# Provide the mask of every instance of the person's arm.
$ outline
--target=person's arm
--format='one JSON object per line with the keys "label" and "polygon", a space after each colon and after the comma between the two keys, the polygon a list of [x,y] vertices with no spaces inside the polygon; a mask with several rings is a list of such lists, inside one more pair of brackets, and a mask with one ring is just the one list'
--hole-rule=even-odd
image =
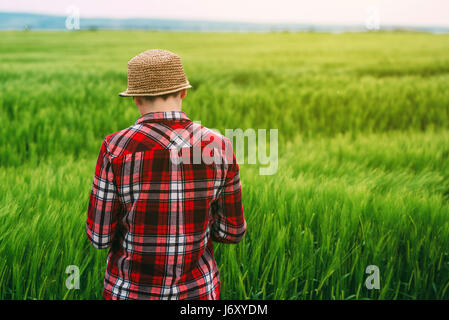
{"label": "person's arm", "polygon": [[226,179],[221,193],[217,200],[214,203],[212,213],[214,220],[212,224],[212,229],[211,236],[213,241],[225,243],[237,243],[241,241],[246,232],[246,222],[244,216],[242,202],[242,195],[239,171],[239,167],[236,161],[235,155],[233,155],[233,160],[226,175]]}
{"label": "person's arm", "polygon": [[89,240],[95,248],[102,249],[108,248],[111,246],[121,207],[112,169],[111,159],[107,149],[107,142],[104,140],[101,146],[96,166],[88,209],[88,215],[86,223],[86,232]]}

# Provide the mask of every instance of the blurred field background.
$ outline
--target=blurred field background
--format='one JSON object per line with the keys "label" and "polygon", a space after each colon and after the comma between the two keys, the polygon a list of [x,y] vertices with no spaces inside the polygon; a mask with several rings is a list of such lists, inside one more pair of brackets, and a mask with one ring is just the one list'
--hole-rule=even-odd
{"label": "blurred field background", "polygon": [[[212,128],[254,128],[279,129],[279,170],[274,176],[260,176],[257,165],[241,164],[244,207],[248,225],[247,235],[239,245],[214,245],[221,275],[222,299],[448,299],[449,292],[449,35],[392,32],[328,34],[324,33],[191,33],[82,31],[78,32],[0,32],[0,299],[101,299],[107,252],[90,247],[84,231],[88,200],[97,156],[103,138],[134,123],[139,114],[131,99],[119,98],[118,93],[126,88],[126,65],[131,57],[149,48],[163,48],[176,52],[182,57],[186,72],[193,87],[182,105],[190,118]],[[78,265],[81,270],[80,290],[68,290],[65,286],[67,265]],[[376,264],[380,270],[380,291],[365,288],[365,267]]]}

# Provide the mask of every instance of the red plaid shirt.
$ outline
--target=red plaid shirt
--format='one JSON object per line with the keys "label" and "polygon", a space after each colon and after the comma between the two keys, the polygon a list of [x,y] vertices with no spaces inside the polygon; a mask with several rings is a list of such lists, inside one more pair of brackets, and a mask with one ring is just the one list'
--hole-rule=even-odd
{"label": "red plaid shirt", "polygon": [[247,231],[243,212],[239,171],[230,140],[190,120],[183,111],[147,113],[137,120],[135,125],[106,137],[102,143],[97,163],[90,197],[86,227],[87,236],[95,248],[109,248],[104,284],[103,299],[218,299],[220,287],[219,273],[214,257],[213,242],[238,243]]}

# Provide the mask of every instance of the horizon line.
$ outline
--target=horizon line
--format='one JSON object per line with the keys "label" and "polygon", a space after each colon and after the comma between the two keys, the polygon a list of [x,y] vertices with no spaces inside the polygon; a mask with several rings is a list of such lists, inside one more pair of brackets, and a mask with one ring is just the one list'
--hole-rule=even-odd
{"label": "horizon line", "polygon": [[[92,16],[84,17],[80,16],[80,20],[93,20],[97,19],[106,20],[117,20],[121,21],[132,20],[150,20],[173,21],[196,22],[222,23],[237,24],[266,25],[274,26],[279,25],[315,26],[340,27],[359,27],[364,25],[362,24],[351,23],[323,22],[301,22],[285,21],[281,22],[273,21],[260,21],[238,20],[217,19],[199,18],[185,18],[163,17],[153,17],[149,16],[145,17],[118,17],[96,16]],[[444,25],[418,24],[406,24],[386,23],[380,25],[389,28],[436,28],[449,30],[449,26]],[[0,10],[0,14],[19,14],[54,17],[64,18],[67,16],[62,14],[19,11],[4,11]]]}

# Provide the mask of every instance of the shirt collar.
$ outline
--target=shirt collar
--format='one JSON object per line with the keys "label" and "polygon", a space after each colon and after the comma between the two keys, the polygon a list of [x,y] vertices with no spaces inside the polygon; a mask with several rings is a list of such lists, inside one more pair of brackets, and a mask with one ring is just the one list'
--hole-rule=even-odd
{"label": "shirt collar", "polygon": [[136,121],[136,124],[139,124],[143,122],[151,122],[165,120],[179,121],[186,120],[190,120],[184,112],[180,111],[172,111],[168,112],[150,112],[143,115]]}

